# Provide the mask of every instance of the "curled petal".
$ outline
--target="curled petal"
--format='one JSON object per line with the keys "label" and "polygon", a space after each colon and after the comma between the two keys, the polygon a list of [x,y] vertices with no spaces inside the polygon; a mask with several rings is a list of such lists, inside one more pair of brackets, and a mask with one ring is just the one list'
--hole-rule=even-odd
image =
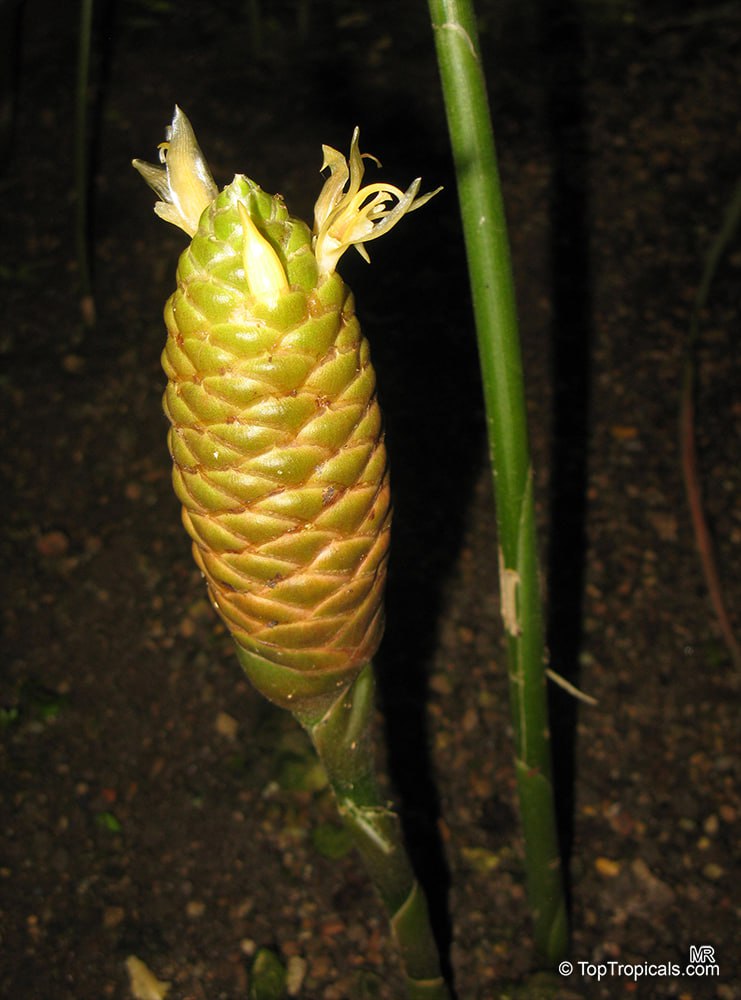
{"label": "curled petal", "polygon": [[341,153],[329,146],[323,146],[324,160],[322,169],[330,169],[330,174],[315,204],[314,249],[320,273],[328,273],[334,270],[340,257],[350,246],[354,246],[365,260],[370,260],[363,244],[387,232],[407,213],[423,205],[441,189],[416,197],[422,179],[417,178],[405,192],[392,185],[377,183],[361,187],[365,169],[363,160],[376,158],[359,152],[359,131],[356,127],[352,137],[349,162]]}
{"label": "curled petal", "polygon": [[322,169],[330,169],[330,176],[326,181],[315,204],[315,232],[318,232],[342,196],[343,190],[350,175],[347,162],[343,155],[331,147],[324,145],[322,148],[324,156]]}
{"label": "curled petal", "polygon": [[171,126],[167,130],[167,141],[160,145],[160,159],[164,166],[155,166],[137,159],[133,161],[133,165],[161,199],[155,206],[155,211],[158,216],[182,229],[191,237],[195,234],[202,213],[219,193],[207,165],[187,116],[176,106]]}

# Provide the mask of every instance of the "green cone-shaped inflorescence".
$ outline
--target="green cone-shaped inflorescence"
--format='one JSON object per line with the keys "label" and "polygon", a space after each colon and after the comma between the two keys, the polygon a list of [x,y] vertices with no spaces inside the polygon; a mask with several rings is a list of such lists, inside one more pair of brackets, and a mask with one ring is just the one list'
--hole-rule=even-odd
{"label": "green cone-shaped inflorescence", "polygon": [[369,349],[354,312],[353,297],[334,268],[344,249],[373,239],[430,197],[417,198],[418,180],[405,192],[382,183],[361,187],[364,166],[354,133],[349,162],[335,150],[324,146],[325,165],[331,171],[317,202],[314,232],[289,215],[280,197],[267,194],[240,174],[219,194],[185,115],[177,108],[158,167],[135,161],[135,166],[160,196],[156,213],[184,229],[193,238],[179,261],[176,290],[164,309],[169,337],[162,358],[168,382],[163,404],[171,423],[169,443],[174,465],[174,484],[196,560],[206,577],[212,601],[236,640],[242,664],[257,687],[273,701],[296,710],[335,700],[374,654],[383,630],[382,606],[391,517],[387,459]]}

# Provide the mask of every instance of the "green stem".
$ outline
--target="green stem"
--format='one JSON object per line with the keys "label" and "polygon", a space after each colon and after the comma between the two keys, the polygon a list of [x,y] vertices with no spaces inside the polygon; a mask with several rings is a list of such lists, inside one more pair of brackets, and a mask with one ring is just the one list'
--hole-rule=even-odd
{"label": "green stem", "polygon": [[474,10],[470,0],[429,0],[456,174],[478,340],[500,544],[500,580],[503,619],[507,633],[511,706],[515,736],[516,770],[525,845],[528,892],[533,916],[537,959],[553,966],[566,951],[568,932],[552,784],[545,676],[545,657],[530,458],[517,318],[505,216]]}
{"label": "green stem", "polygon": [[430,924],[426,900],[413,871],[404,845],[400,822],[381,794],[377,783],[372,741],[372,725],[374,702],[374,679],[371,665],[367,664],[356,680],[320,718],[296,712],[296,716],[309,734],[326,771],[336,797],[339,811],[347,827],[388,912],[393,933],[401,953],[410,1000],[450,1000],[450,994],[441,974],[438,951]]}

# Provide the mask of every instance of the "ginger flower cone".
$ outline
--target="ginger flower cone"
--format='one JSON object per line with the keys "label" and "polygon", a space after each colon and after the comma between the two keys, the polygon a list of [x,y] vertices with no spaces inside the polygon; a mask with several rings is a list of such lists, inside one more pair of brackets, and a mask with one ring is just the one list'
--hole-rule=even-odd
{"label": "ginger flower cone", "polygon": [[241,174],[218,194],[186,115],[177,107],[167,142],[161,146],[162,167],[133,162],[161,198],[156,213],[193,236],[178,265],[177,288],[164,308],[168,337],[162,360],[168,379],[163,405],[172,425],[169,436],[175,490],[183,505],[183,520],[214,605],[234,637],[242,665],[257,688],[278,705],[316,712],[348,686],[376,651],[383,631],[383,598],[391,519],[388,465],[369,349],[355,314],[353,296],[334,268],[344,250],[374,238],[428,198],[417,198],[418,179],[406,193],[385,184],[361,188],[364,167],[355,130],[349,164],[335,149],[323,147],[330,175],[317,202],[316,233],[289,215],[281,197],[268,195]]}
{"label": "ginger flower cone", "polygon": [[[391,517],[387,462],[369,350],[354,314],[352,297],[336,272],[318,282],[308,227],[290,218],[280,200],[266,196],[246,178],[238,177],[212,202],[178,268],[178,288],[165,307],[168,338],[162,361],[169,380],[163,404],[172,424],[169,436],[175,490],[182,503],[184,525],[194,541],[193,554],[207,581],[212,600],[234,637],[243,666],[261,692],[286,708],[337,696],[375,652],[383,629],[382,606]],[[246,262],[250,248],[274,255],[276,268],[285,271],[285,288],[252,293]]]}
{"label": "ginger flower cone", "polygon": [[157,166],[135,160],[133,164],[160,197],[154,211],[192,237],[177,266],[177,287],[164,308],[168,339],[161,359],[168,379],[164,400],[175,486],[196,562],[205,576],[212,602],[235,640],[240,662],[256,688],[272,701],[291,710],[310,735],[331,782],[340,811],[386,907],[403,962],[409,998],[449,1000],[424,898],[406,853],[399,822],[378,788],[372,750],[373,676],[370,663],[383,633],[383,601],[391,523],[388,464],[369,348],[356,317],[353,296],[335,269],[344,251],[353,246],[368,260],[364,244],[383,234],[437,192],[418,197],[419,178],[406,191],[380,182],[363,186],[364,162],[354,130],[349,159],[330,147],[322,147],[328,176],[315,206],[314,230],[290,216],[283,202],[240,174],[219,193],[186,115],[177,107]]}

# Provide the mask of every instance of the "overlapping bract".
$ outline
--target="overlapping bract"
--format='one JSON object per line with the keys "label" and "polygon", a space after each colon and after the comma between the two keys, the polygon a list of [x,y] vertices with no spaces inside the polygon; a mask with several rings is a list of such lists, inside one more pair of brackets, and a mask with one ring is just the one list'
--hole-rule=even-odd
{"label": "overlapping bract", "polygon": [[[274,701],[287,706],[337,693],[375,652],[382,633],[382,605],[391,516],[386,454],[368,346],[355,316],[352,295],[335,272],[319,276],[308,227],[289,216],[280,198],[267,195],[240,175],[211,203],[178,266],[178,287],[164,310],[169,334],[162,361],[169,380],[164,401],[172,425],[168,439],[174,463],[174,487],[183,505],[183,521],[194,542],[194,556],[206,577],[213,602],[235,638],[243,665],[259,689]],[[253,294],[244,267],[244,235],[239,204],[280,258],[289,286],[273,303]]]}

